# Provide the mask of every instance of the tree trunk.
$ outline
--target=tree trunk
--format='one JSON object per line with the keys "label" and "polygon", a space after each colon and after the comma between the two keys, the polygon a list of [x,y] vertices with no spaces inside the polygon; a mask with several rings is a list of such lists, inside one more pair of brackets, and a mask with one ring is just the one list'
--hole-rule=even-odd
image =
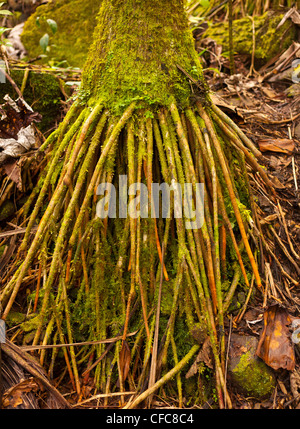
{"label": "tree trunk", "polygon": [[[195,341],[202,342],[209,336],[215,364],[215,377],[220,408],[231,405],[224,377],[225,360],[224,317],[238,284],[249,287],[248,275],[253,272],[258,288],[262,284],[247,234],[253,223],[251,216],[251,192],[247,181],[246,162],[272,187],[265,174],[250,151],[259,152],[235,124],[211,103],[184,12],[182,0],[153,1],[104,0],[99,15],[99,22],[83,76],[83,83],[78,98],[59,127],[40,148],[40,153],[49,150],[49,164],[23,210],[23,219],[30,213],[25,236],[18,253],[24,260],[1,292],[1,301],[4,308],[3,318],[7,317],[24,284],[29,268],[36,266],[33,289],[38,316],[30,322],[35,333],[33,344],[56,342],[100,341],[113,336],[111,345],[99,342],[84,350],[78,362],[76,346],[70,346],[70,355],[66,349],[64,355],[71,380],[79,395],[89,376],[93,373],[98,390],[109,392],[116,377],[121,390],[135,388],[139,393],[148,387],[149,395],[176,374],[178,396],[182,405],[183,389],[180,372],[197,349]],[[134,216],[100,219],[97,210],[97,185],[111,184],[121,192],[120,177],[128,176],[128,187],[137,183],[147,185],[149,208],[152,201],[152,183],[180,184],[183,190],[186,184],[192,184],[192,206],[197,208],[198,184],[204,185],[203,225],[187,227],[187,216],[179,218],[173,196],[169,218]],[[45,364],[51,357],[43,349],[40,360]],[[37,221],[39,226],[35,234],[30,234]],[[133,195],[128,195],[129,203],[134,203]],[[53,352],[51,364],[56,360]]]}
{"label": "tree trunk", "polygon": [[104,0],[98,18],[98,25],[95,32],[94,40],[84,72],[82,94],[100,101],[119,112],[128,106],[134,100],[142,100],[149,104],[155,104],[169,106],[172,94],[183,108],[189,104],[190,86],[185,77],[177,68],[177,64],[189,72],[195,80],[201,79],[203,83],[201,66],[194,45],[192,34],[188,27],[188,22],[184,12],[183,0],[168,0],[161,2],[150,0]]}

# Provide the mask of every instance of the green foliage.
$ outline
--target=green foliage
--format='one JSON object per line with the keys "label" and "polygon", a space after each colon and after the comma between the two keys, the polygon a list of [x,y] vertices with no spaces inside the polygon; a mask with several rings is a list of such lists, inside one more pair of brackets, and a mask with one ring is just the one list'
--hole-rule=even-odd
{"label": "green foliage", "polygon": [[[39,42],[40,47],[41,47],[44,53],[46,53],[47,49],[50,51],[49,40],[50,42],[50,37],[48,33],[45,33],[41,38]],[[58,27],[56,21],[53,21],[55,20],[49,18],[45,20],[46,23],[51,30],[52,34],[55,35],[57,31]],[[36,24],[38,27],[39,29],[41,26],[41,19],[39,15],[36,19]]]}
{"label": "green foliage", "polygon": [[[1,9],[0,12],[0,16],[9,16],[13,15],[12,12],[8,11],[10,10]],[[2,6],[7,2],[0,2],[0,8],[2,8]]]}
{"label": "green foliage", "polygon": [[[10,46],[12,45],[8,42],[9,41],[1,36],[3,36],[5,32],[9,31],[11,29],[4,27],[0,27],[0,46],[2,45],[6,46]],[[10,11],[5,9],[1,9],[2,7],[6,2],[0,2],[0,17],[8,16],[12,16],[13,15]]]}

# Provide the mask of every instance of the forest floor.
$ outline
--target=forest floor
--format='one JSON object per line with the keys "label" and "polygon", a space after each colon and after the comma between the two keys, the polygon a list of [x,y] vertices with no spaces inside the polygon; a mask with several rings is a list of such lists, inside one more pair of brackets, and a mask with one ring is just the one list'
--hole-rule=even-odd
{"label": "forest floor", "polygon": [[[264,328],[264,315],[269,308],[277,305],[286,312],[287,317],[298,318],[300,313],[300,282],[298,281],[300,272],[300,185],[299,177],[300,161],[300,84],[292,86],[291,77],[286,73],[273,73],[281,63],[271,62],[269,66],[254,70],[249,56],[235,55],[236,75],[230,76],[228,59],[222,55],[222,47],[212,41],[202,40],[200,35],[195,32],[196,45],[199,53],[207,49],[203,58],[206,77],[213,94],[213,101],[232,118],[235,122],[256,145],[261,151],[263,155],[260,162],[268,171],[276,189],[276,196],[271,195],[256,175],[249,173],[251,187],[255,196],[258,219],[263,228],[265,240],[271,251],[261,265],[266,271],[266,265],[269,271],[264,273],[266,281],[264,290],[255,294],[255,298],[244,304],[241,309],[233,313],[233,319],[226,319],[227,338],[236,333],[261,338]],[[276,357],[278,362],[283,364],[276,371],[277,382],[274,395],[265,401],[255,399],[241,394],[232,386],[228,387],[235,408],[298,408],[300,394],[300,354],[296,344],[294,349],[295,367],[292,371],[284,367],[285,363],[282,349],[278,348]],[[4,236],[15,227],[10,221],[1,224],[1,244],[7,245],[6,253],[0,257],[0,268],[5,262],[5,257],[16,249],[20,236]],[[167,401],[157,398],[155,407],[163,408],[176,406],[176,401],[171,398]],[[56,384],[72,404],[72,387],[67,385],[59,386],[59,379]],[[67,110],[68,97],[66,94],[58,123]],[[98,400],[88,402],[87,407],[99,407]],[[118,407],[118,400],[111,398],[111,407]],[[28,382],[23,389],[23,393],[31,390]],[[208,401],[204,408],[212,407],[212,403]],[[286,64],[285,70],[291,69],[291,64]],[[2,171],[1,185],[6,173]],[[265,350],[266,360],[271,359]],[[75,79],[80,80],[80,74]],[[262,243],[257,243],[258,249]],[[63,69],[60,76],[64,76]]]}
{"label": "forest floor", "polygon": [[[288,58],[286,54],[270,62],[269,68],[265,66],[255,70],[249,56],[235,55],[235,74],[231,77],[229,69],[229,60],[222,56],[222,46],[211,40],[201,40],[201,35],[196,35],[197,47],[200,52],[207,48],[205,74],[210,87],[213,92],[213,101],[232,118],[262,153],[260,164],[264,165],[276,189],[276,198],[272,196],[255,175],[250,174],[250,181],[255,200],[260,224],[268,227],[263,229],[263,235],[271,251],[261,262],[261,266],[266,281],[264,291],[257,294],[253,300],[238,313],[234,320],[239,322],[231,326],[227,324],[228,333],[241,333],[245,336],[254,336],[261,338],[264,331],[270,328],[268,340],[272,342],[272,333],[275,329],[270,320],[264,318],[271,308],[281,308],[285,314],[282,329],[287,317],[295,318],[299,317],[300,301],[299,274],[300,236],[300,187],[299,178],[300,156],[300,84],[292,84],[291,73],[291,60],[279,73],[280,65]],[[295,368],[292,372],[287,369],[283,335],[277,350],[272,356],[270,343],[264,357],[265,362],[272,366],[271,361],[277,361],[279,367],[276,371],[277,383],[275,395],[266,401],[257,401],[239,394],[233,388],[234,408],[298,408],[300,380],[298,369],[300,354],[297,346],[295,346]],[[216,68],[222,71],[216,74]]]}

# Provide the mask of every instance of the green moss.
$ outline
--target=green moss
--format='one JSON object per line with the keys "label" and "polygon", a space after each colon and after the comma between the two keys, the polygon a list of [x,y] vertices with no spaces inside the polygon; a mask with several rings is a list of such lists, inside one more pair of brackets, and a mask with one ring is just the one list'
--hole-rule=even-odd
{"label": "green moss", "polygon": [[[102,0],[56,0],[37,8],[36,12],[26,21],[22,37],[22,41],[27,51],[30,58],[34,58],[43,53],[39,43],[40,38],[47,32],[50,37],[50,52],[48,52],[48,58],[53,59],[57,62],[66,60],[70,66],[82,67],[86,59],[88,50],[92,39],[92,35],[96,24],[96,17]],[[52,19],[57,22],[58,29],[55,35],[52,34],[50,29],[46,22],[47,19]],[[40,29],[36,24],[37,17],[39,17]]]}
{"label": "green moss", "polygon": [[147,0],[143,2],[130,0],[122,1],[118,0],[113,2],[107,0],[103,0],[98,19],[98,24],[94,36],[94,42],[89,54],[83,77],[83,86],[81,90],[81,98],[92,102],[100,100],[118,115],[134,100],[142,100],[148,106],[157,104],[167,106],[175,98],[178,104],[183,107],[188,106],[191,93],[191,89],[186,77],[175,65],[178,64],[196,79],[203,80],[201,67],[194,46],[193,38],[188,26],[183,10],[183,4],[182,0],[158,2]]}
{"label": "green moss", "polygon": [[[48,131],[53,126],[59,115],[61,108],[61,101],[62,95],[58,78],[48,73],[43,73],[32,71],[29,74],[24,94],[24,98],[34,111],[39,112],[42,116],[42,122],[36,125],[42,131]],[[3,103],[3,98],[7,93],[14,99],[16,98],[16,94],[10,83],[8,82],[0,85],[0,103]],[[24,75],[24,71],[20,70],[11,70],[11,76],[19,88],[21,88]]]}
{"label": "green moss", "polygon": [[275,386],[275,382],[274,377],[269,368],[265,364],[264,362],[258,359],[254,359],[251,351],[249,351],[241,356],[239,362],[233,370],[233,377],[235,381],[245,392],[247,394],[256,398],[264,398],[270,396]]}
{"label": "green moss", "polygon": [[6,246],[4,245],[0,247],[0,258],[1,258],[5,250]]}
{"label": "green moss", "polygon": [[7,200],[1,205],[0,210],[0,221],[3,221],[14,215],[16,209],[14,204],[12,201],[8,200]]}
{"label": "green moss", "polygon": [[19,312],[11,311],[7,317],[6,320],[7,326],[10,327],[18,325],[22,323],[23,323],[26,318],[26,314],[21,313]]}
{"label": "green moss", "polygon": [[[296,28],[289,20],[277,30],[277,27],[283,16],[284,15],[275,15],[272,13],[265,13],[264,15],[254,17],[255,27],[255,37],[256,41],[255,58],[263,64],[280,52],[288,48],[295,38],[296,32]],[[251,55],[253,50],[252,27],[252,22],[248,17],[236,20],[233,25],[234,47],[235,52],[242,54],[246,54]],[[229,50],[229,44],[228,25],[222,22],[213,25],[204,33],[203,38],[210,38],[214,40],[219,44],[223,46],[223,54],[227,55]]]}

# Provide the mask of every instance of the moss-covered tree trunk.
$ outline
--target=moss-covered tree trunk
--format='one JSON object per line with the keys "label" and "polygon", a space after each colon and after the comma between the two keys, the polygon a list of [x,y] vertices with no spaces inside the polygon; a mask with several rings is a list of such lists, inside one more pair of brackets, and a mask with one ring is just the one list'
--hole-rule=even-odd
{"label": "moss-covered tree trunk", "polygon": [[[135,390],[138,394],[150,388],[134,401],[135,405],[177,374],[175,382],[168,383],[169,392],[178,396],[180,406],[187,387],[179,373],[208,336],[215,361],[215,379],[220,407],[232,405],[225,384],[225,359],[224,316],[238,287],[248,289],[252,272],[259,288],[261,283],[253,251],[248,239],[253,223],[251,211],[251,194],[247,180],[246,163],[268,182],[267,177],[250,151],[259,152],[233,122],[211,103],[184,12],[182,0],[154,1],[104,0],[89,57],[85,68],[79,97],[60,126],[47,140],[39,152],[48,151],[49,163],[20,217],[27,219],[27,230],[14,266],[15,271],[1,293],[4,318],[9,318],[11,308],[21,299],[29,268],[35,280],[30,284],[31,319],[23,325],[24,330],[34,332],[33,344],[93,341],[115,338],[111,344],[99,343],[64,350],[64,357],[71,380],[79,395],[89,376],[94,377],[97,389],[105,393],[115,388]],[[192,205],[198,207],[198,184],[204,184],[203,224],[187,228],[187,218],[180,218],[173,198],[169,217],[133,216],[101,219],[97,214],[98,184],[111,183],[120,191],[120,176],[128,176],[128,186],[142,182],[148,191],[148,202],[151,207],[151,183],[192,184],[193,188]],[[40,360],[52,368],[57,357],[56,351],[48,354],[43,349]],[[194,376],[194,396],[189,403],[196,402],[198,379]],[[35,234],[30,234],[36,223],[38,227]],[[130,204],[134,196],[129,195]]]}
{"label": "moss-covered tree trunk", "polygon": [[142,2],[138,1],[104,1],[98,19],[98,26],[95,33],[93,46],[90,52],[84,72],[83,83],[83,89],[92,100],[99,100],[109,107],[117,108],[122,111],[134,100],[144,100],[152,104],[169,105],[171,95],[175,96],[177,101],[184,106],[188,106],[190,93],[190,86],[185,77],[176,67],[177,63],[190,72],[195,79],[201,78],[201,69],[190,30],[181,0],[158,2],[147,0]]}

